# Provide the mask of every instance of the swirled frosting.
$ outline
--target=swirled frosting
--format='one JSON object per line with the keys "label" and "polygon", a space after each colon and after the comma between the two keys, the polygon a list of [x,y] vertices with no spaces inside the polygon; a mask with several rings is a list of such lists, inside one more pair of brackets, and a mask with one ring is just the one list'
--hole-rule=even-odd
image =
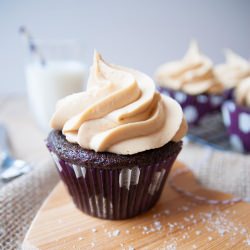
{"label": "swirled frosting", "polygon": [[250,76],[250,62],[248,61],[236,54],[232,51],[227,49],[226,51],[225,49],[225,58],[226,60],[224,64],[220,64],[216,66],[214,71],[216,76],[217,80],[223,84],[227,89],[235,87],[240,81],[249,76]]}
{"label": "swirled frosting", "polygon": [[207,57],[201,53],[196,42],[192,41],[188,50],[186,54],[182,60],[167,63],[159,67],[156,72],[155,76],[156,80],[160,86],[169,88],[175,90],[180,90],[185,92],[191,95],[195,95],[203,93],[219,93],[223,91],[223,88],[221,84],[215,81],[213,71],[213,64],[211,60]]}
{"label": "swirled frosting", "polygon": [[154,82],[146,75],[138,71],[119,66],[106,63],[97,52],[95,53],[93,66],[91,68],[86,91],[68,96],[64,98],[57,103],[56,110],[51,120],[51,127],[57,130],[61,130],[69,142],[77,143],[85,149],[91,149],[97,152],[111,152],[119,154],[133,154],[147,150],[161,147],[170,141],[178,141],[186,134],[187,126],[180,105],[174,100],[168,97],[165,97],[156,92]]}
{"label": "swirled frosting", "polygon": [[239,105],[249,107],[250,109],[250,77],[248,77],[241,81],[237,86],[235,90],[235,97],[236,101]]}

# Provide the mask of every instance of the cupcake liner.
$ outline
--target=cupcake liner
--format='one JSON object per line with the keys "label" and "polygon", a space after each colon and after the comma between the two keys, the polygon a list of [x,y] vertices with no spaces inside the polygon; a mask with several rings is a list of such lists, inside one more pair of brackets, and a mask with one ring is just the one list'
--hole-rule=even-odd
{"label": "cupcake liner", "polygon": [[175,91],[167,88],[159,87],[158,88],[158,89],[161,93],[171,97],[175,99],[181,106],[185,115],[187,121],[189,125],[198,125],[202,118],[206,115],[215,112],[220,112],[221,106],[224,100],[224,95],[214,95],[210,94],[210,95],[206,94],[194,95],[189,95],[181,91]]}
{"label": "cupcake liner", "polygon": [[232,146],[236,151],[241,152],[250,152],[250,109],[243,107],[241,107],[234,103],[234,101],[227,101],[223,104],[222,109],[222,113],[224,125],[226,126],[230,138],[230,142]]}
{"label": "cupcake liner", "polygon": [[234,88],[228,88],[230,89],[226,89],[223,94],[224,98],[224,100],[232,100],[233,98]]}
{"label": "cupcake liner", "polygon": [[130,218],[148,210],[158,201],[166,179],[168,175],[172,165],[176,158],[179,152],[178,152],[171,156],[152,165],[146,166],[136,166],[107,169],[108,168],[97,168],[89,166],[81,166],[70,163],[58,158],[58,157],[54,152],[50,150],[52,157],[56,164],[59,173],[71,196],[77,208],[89,215],[105,219],[110,219],[114,220]]}

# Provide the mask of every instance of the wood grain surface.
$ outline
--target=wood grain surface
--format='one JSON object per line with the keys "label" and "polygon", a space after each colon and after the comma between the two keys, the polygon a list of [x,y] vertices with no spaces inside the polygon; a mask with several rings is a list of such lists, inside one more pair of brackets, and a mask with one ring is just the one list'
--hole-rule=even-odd
{"label": "wood grain surface", "polygon": [[[146,213],[131,219],[116,221],[111,221],[94,218],[84,214],[77,210],[71,200],[63,184],[59,183],[45,202],[33,222],[27,234],[23,244],[23,250],[40,249],[66,250],[75,249],[127,249],[131,250],[144,249],[165,249],[169,250],[176,249],[250,249],[250,205],[244,202],[228,205],[209,205],[205,203],[200,203],[182,196],[171,188],[166,184],[160,200],[155,207]],[[204,196],[209,199],[217,199],[222,200],[230,198],[230,195],[225,194],[210,190],[205,189],[198,184],[191,172],[175,177],[174,181],[176,185],[197,195]],[[179,169],[185,168],[181,163],[176,163],[171,172],[172,175]]]}

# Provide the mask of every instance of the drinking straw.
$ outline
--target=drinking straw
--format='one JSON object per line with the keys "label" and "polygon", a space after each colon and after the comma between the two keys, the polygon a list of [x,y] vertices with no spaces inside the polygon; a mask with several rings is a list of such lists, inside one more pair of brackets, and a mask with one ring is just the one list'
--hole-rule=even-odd
{"label": "drinking straw", "polygon": [[25,26],[21,26],[19,29],[19,33],[25,37],[27,41],[30,53],[36,56],[39,60],[39,61],[43,67],[44,66],[46,65],[46,61],[44,57],[38,47],[34,41],[33,37],[30,32],[29,32]]}

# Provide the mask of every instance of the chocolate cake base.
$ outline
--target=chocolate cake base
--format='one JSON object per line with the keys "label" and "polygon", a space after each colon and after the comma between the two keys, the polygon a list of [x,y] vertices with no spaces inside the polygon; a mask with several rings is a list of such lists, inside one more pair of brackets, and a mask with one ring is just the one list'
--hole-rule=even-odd
{"label": "chocolate cake base", "polygon": [[121,155],[104,152],[96,152],[84,149],[76,144],[69,143],[60,131],[52,131],[49,135],[47,141],[47,146],[56,164],[61,178],[67,187],[69,192],[72,197],[75,204],[80,210],[92,216],[107,219],[124,219],[132,217],[146,211],[155,205],[161,194],[164,184],[172,165],[181,149],[183,142],[170,142],[163,146],[163,147],[138,153],[133,155]]}

